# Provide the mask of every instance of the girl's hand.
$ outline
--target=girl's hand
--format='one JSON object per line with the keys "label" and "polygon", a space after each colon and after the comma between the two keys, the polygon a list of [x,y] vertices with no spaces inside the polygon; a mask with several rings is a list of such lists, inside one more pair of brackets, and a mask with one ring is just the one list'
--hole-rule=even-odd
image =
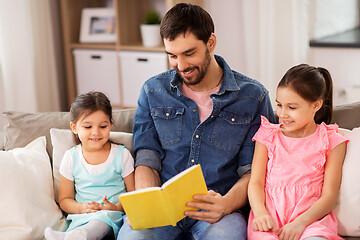
{"label": "girl's hand", "polygon": [[295,221],[293,221],[283,226],[277,233],[279,237],[280,240],[298,240],[302,234],[306,227],[306,226],[302,224]]}
{"label": "girl's hand", "polygon": [[264,232],[271,231],[275,232],[278,231],[276,224],[276,223],[273,219],[269,214],[267,214],[255,218],[253,221],[253,229],[256,231],[260,231]]}
{"label": "girl's hand", "polygon": [[116,205],[112,203],[107,200],[107,196],[103,196],[102,202],[103,200],[104,204],[103,206],[102,204],[102,210],[110,210],[117,211],[119,210],[117,206]]}
{"label": "girl's hand", "polygon": [[80,208],[79,206],[80,213],[91,213],[96,212],[100,210],[101,210],[102,205],[99,203],[92,201],[93,202],[84,203],[80,203]]}

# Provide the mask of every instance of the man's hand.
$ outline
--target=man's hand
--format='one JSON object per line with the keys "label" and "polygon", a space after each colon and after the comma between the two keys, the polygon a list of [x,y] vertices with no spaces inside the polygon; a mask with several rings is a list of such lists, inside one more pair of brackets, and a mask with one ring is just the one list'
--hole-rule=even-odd
{"label": "man's hand", "polygon": [[225,198],[220,194],[212,190],[210,190],[207,195],[199,194],[194,196],[194,201],[188,202],[186,206],[205,210],[203,211],[190,211],[192,210],[185,211],[185,215],[191,218],[198,220],[207,222],[212,223],[218,222],[221,218],[229,213],[227,210],[227,203]]}

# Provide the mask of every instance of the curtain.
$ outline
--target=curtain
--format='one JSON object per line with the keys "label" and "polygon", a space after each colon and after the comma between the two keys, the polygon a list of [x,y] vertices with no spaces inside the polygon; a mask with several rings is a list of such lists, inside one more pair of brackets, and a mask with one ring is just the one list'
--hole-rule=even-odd
{"label": "curtain", "polygon": [[33,112],[40,111],[58,111],[65,106],[64,85],[65,81],[64,78],[62,62],[60,28],[58,10],[58,1],[48,0],[11,0],[13,1],[0,0],[0,102],[0,111],[10,111],[8,110]]}
{"label": "curtain", "polygon": [[244,29],[243,39],[245,46],[244,58],[246,59],[245,72],[250,76],[258,80],[263,83],[270,93],[270,97],[273,101],[276,96],[276,88],[278,83],[287,70],[294,65],[301,63],[306,62],[307,56],[309,37],[309,21],[308,0],[248,0],[243,0],[241,9],[243,29]]}
{"label": "curtain", "polygon": [[290,67],[307,61],[310,26],[310,17],[313,17],[313,8],[308,6],[310,0],[228,0],[224,1],[212,0],[206,0],[205,7],[214,19],[215,29],[215,33],[217,37],[217,45],[215,53],[224,57],[232,69],[261,82],[269,90],[271,99],[275,104],[276,87],[281,78]]}

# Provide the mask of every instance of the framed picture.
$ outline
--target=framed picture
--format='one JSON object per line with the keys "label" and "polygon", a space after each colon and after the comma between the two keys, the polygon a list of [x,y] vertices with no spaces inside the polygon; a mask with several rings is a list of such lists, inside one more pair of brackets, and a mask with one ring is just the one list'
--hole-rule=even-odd
{"label": "framed picture", "polygon": [[116,40],[115,22],[114,9],[110,8],[83,8],[81,17],[80,34],[80,43],[106,43],[115,42]]}

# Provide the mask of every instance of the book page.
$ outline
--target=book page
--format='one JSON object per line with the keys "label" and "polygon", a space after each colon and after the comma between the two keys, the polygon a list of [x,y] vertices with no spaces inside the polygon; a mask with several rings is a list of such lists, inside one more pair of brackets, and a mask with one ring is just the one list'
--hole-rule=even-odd
{"label": "book page", "polygon": [[191,171],[193,171],[194,168],[200,167],[200,165],[195,165],[193,166],[188,168],[178,174],[174,176],[164,183],[162,183],[164,184],[160,187],[164,189],[167,186],[181,177]]}
{"label": "book page", "polygon": [[119,197],[122,204],[133,229],[140,229],[149,228],[167,225],[171,222],[171,218],[168,210],[169,208],[166,203],[162,194],[163,190],[159,187],[153,187],[121,194]]}
{"label": "book page", "polygon": [[196,194],[208,194],[207,188],[200,165],[196,165],[181,173],[181,175],[167,181],[163,186],[163,190],[166,195],[166,201],[170,203],[173,211],[174,218],[173,221],[175,224],[180,220],[185,217],[184,212],[187,210],[198,210],[196,209],[187,207],[186,203],[190,201],[195,201],[192,197]]}

